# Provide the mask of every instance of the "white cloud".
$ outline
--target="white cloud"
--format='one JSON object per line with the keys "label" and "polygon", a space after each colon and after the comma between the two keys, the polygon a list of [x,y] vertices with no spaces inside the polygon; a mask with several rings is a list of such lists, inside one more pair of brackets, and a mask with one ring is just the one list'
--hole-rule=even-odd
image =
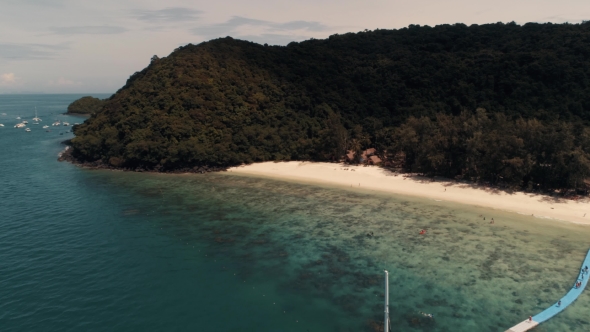
{"label": "white cloud", "polygon": [[62,87],[67,86],[77,86],[82,85],[82,82],[77,82],[61,77],[59,79],[55,80],[50,80],[48,83],[49,86],[58,86]]}
{"label": "white cloud", "polygon": [[0,74],[0,87],[4,89],[1,90],[14,90],[15,88],[19,88],[23,87],[25,82],[21,79],[21,77],[16,76],[15,73],[11,72],[10,73],[6,73]]}
{"label": "white cloud", "polygon": [[15,83],[17,79],[14,73],[5,73],[1,75],[0,76],[0,80],[1,84],[6,85],[11,85]]}

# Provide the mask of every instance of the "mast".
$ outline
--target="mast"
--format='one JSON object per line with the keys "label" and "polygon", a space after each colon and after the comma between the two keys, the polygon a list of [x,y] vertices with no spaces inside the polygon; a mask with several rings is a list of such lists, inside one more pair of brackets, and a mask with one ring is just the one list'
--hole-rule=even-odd
{"label": "mast", "polygon": [[390,331],[389,326],[389,298],[388,271],[386,270],[384,271],[385,277],[385,293],[384,314],[384,332],[386,332]]}

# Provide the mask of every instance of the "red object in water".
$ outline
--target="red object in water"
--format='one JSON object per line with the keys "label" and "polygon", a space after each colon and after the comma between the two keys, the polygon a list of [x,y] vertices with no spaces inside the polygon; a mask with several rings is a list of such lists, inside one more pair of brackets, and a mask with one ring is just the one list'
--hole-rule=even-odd
{"label": "red object in water", "polygon": [[424,235],[426,232],[426,230],[422,229],[419,234],[422,235]]}

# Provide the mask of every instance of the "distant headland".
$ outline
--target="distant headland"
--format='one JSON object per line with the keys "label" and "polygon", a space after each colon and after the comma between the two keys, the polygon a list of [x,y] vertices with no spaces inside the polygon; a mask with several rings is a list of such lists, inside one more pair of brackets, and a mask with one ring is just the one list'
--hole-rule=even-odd
{"label": "distant headland", "polygon": [[[578,24],[501,23],[469,26],[462,24],[431,26],[411,25],[404,29],[366,31],[331,36],[326,39],[291,43],[286,46],[261,45],[228,37],[178,48],[165,58],[153,57],[148,67],[132,75],[118,92],[105,101],[83,98],[69,106],[93,115],[75,129],[70,158],[78,163],[121,169],[172,172],[180,170],[216,170],[246,163],[289,160],[375,162],[400,170],[529,190],[570,189],[586,190],[586,179],[590,177],[590,37],[590,22]],[[375,158],[362,154],[370,147]]]}
{"label": "distant headland", "polygon": [[90,115],[95,113],[99,111],[104,105],[105,101],[91,96],[85,96],[73,102],[68,106],[66,114],[75,115]]}

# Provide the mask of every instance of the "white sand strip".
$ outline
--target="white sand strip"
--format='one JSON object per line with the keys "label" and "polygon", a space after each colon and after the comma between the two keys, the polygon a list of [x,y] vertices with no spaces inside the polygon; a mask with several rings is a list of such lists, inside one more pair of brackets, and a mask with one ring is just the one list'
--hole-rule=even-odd
{"label": "white sand strip", "polygon": [[568,199],[559,199],[543,195],[531,194],[520,192],[511,193],[453,181],[439,180],[433,182],[429,179],[421,177],[407,177],[402,174],[397,174],[375,166],[353,166],[331,163],[301,162],[265,162],[231,168],[230,172],[303,182],[319,183],[328,185],[366,189],[405,195],[415,196],[504,210],[542,218],[550,218],[590,225],[590,200],[586,199],[575,201]]}

